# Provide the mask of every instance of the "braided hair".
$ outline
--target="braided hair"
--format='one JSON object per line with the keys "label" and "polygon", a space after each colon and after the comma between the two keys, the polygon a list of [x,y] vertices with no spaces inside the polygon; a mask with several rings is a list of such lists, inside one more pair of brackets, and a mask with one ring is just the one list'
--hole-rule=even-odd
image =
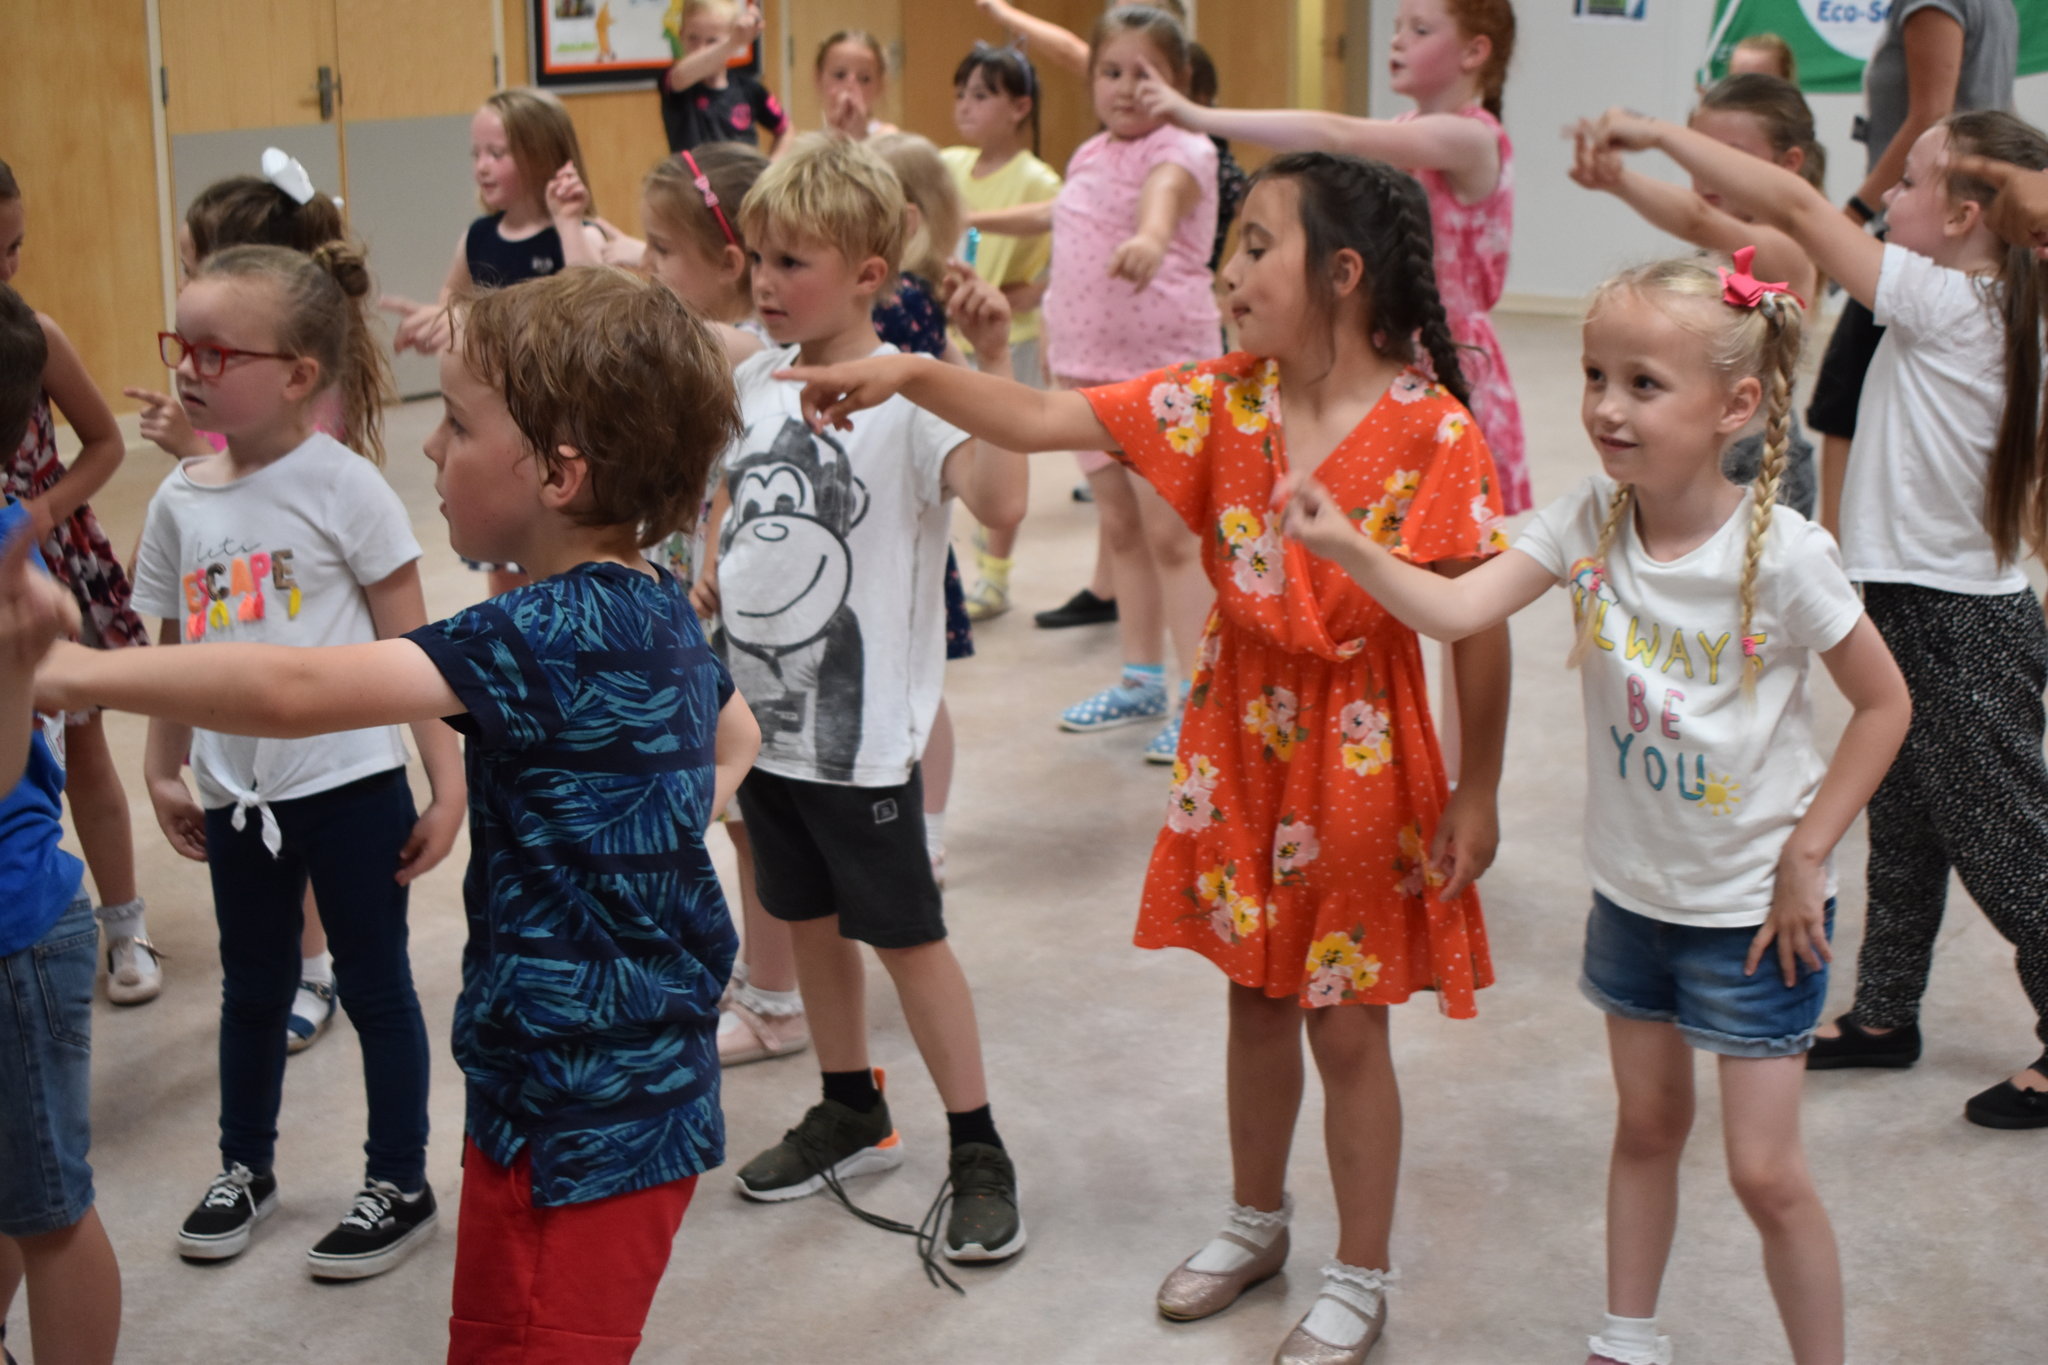
{"label": "braided hair", "polygon": [[1336,305],[1328,265],[1337,252],[1347,249],[1357,252],[1363,265],[1363,291],[1370,303],[1369,340],[1376,354],[1408,364],[1420,364],[1425,356],[1437,382],[1465,404],[1470,395],[1436,283],[1431,222],[1426,195],[1415,178],[1383,162],[1311,150],[1277,156],[1258,171],[1251,183],[1285,178],[1297,185],[1310,295],[1327,323]]}
{"label": "braided hair", "polygon": [[[1793,387],[1803,334],[1803,305],[1790,293],[1769,293],[1752,309],[1722,302],[1723,287],[1716,270],[1696,259],[1680,259],[1638,267],[1611,278],[1595,292],[1591,313],[1617,294],[1630,293],[1644,298],[1712,301],[1713,310],[1690,310],[1679,322],[1700,337],[1713,367],[1730,381],[1754,377],[1762,383],[1765,421],[1763,465],[1752,491],[1752,510],[1738,584],[1743,670],[1741,682],[1745,695],[1751,694],[1764,660],[1753,632],[1760,565],[1787,460]],[[1591,589],[1579,607],[1578,632],[1567,664],[1579,664],[1597,631],[1600,612],[1597,585],[1614,542],[1633,504],[1633,486],[1621,483],[1612,493],[1591,564]]]}

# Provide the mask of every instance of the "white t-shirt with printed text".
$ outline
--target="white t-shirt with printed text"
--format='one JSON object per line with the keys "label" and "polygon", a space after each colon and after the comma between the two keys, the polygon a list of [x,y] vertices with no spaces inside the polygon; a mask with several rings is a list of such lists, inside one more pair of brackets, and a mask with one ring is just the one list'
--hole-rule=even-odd
{"label": "white t-shirt with printed text", "polygon": [[[149,505],[136,564],[133,601],[138,611],[179,622],[184,645],[231,641],[303,646],[361,644],[377,639],[364,587],[381,581],[422,554],[401,501],[373,464],[322,432],[264,468],[228,484],[194,482],[187,461],[165,478]],[[194,730],[190,757],[203,808],[250,807],[316,794],[407,763],[398,729],[388,725],[287,741]],[[275,833],[266,811],[265,835]]]}
{"label": "white t-shirt with printed text", "polygon": [[[967,434],[899,396],[853,416],[853,430],[811,433],[799,408],[800,385],[771,378],[773,371],[796,363],[797,347],[781,347],[751,357],[734,371],[745,430],[722,464],[731,505],[719,532],[720,653],[761,726],[763,741],[756,767],[785,778],[861,787],[895,786],[906,782],[925,747],[940,699],[944,667],[944,587],[949,511],[943,488],[943,462]],[[874,355],[895,354],[896,348],[882,344]]]}
{"label": "white t-shirt with printed text", "polygon": [[1589,763],[1584,857],[1595,890],[1622,907],[1657,920],[1706,927],[1753,927],[1768,918],[1779,855],[1824,775],[1826,764],[1815,748],[1807,680],[1811,653],[1832,648],[1846,637],[1864,611],[1829,535],[1787,507],[1775,509],[1760,559],[1753,630],[1763,662],[1752,698],[1743,695],[1739,580],[1754,509],[1748,498],[1708,541],[1672,562],[1657,562],[1643,551],[1631,516],[1617,536],[1598,582],[1592,563],[1614,482],[1597,474],[1538,513],[1514,544],[1567,585],[1577,611],[1594,610],[1597,626],[1581,668]]}
{"label": "white t-shirt with printed text", "polygon": [[2016,592],[2029,586],[2018,562],[2000,565],[1983,517],[1987,479],[2006,401],[2005,334],[1995,281],[1945,267],[1896,245],[1886,245],[1874,301],[1874,318],[1887,329],[1867,370],[1842,497],[1842,550],[1848,576],[1854,581],[1910,584],[1949,592],[1982,595]]}

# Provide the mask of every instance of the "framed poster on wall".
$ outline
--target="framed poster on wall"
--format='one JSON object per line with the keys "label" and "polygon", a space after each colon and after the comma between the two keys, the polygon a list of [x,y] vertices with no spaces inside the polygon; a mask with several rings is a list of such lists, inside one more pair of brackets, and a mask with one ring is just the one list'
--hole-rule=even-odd
{"label": "framed poster on wall", "polygon": [[649,85],[684,54],[681,39],[683,0],[527,0],[533,85],[551,89],[597,89]]}

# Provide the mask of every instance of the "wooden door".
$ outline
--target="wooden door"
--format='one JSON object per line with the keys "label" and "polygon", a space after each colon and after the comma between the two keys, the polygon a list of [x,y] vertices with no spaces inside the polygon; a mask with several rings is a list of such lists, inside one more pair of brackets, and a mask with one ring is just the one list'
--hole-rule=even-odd
{"label": "wooden door", "polygon": [[[351,231],[366,244],[381,289],[414,298],[431,299],[447,274],[456,241],[478,211],[469,160],[469,124],[476,109],[496,88],[499,69],[492,0],[440,0],[423,7],[414,0],[341,0],[334,12],[334,48],[342,85],[340,106],[345,157],[346,204]],[[405,397],[438,390],[438,363],[432,359],[411,355],[393,358],[398,390]]]}
{"label": "wooden door", "polygon": [[[786,80],[779,94],[790,111],[795,132],[816,131],[824,125],[815,85],[815,63],[822,42],[840,30],[863,30],[873,35],[885,49],[891,74],[886,95],[874,112],[874,118],[893,123],[902,122],[904,69],[903,0],[783,0],[787,22],[783,34]],[[947,130],[922,130],[942,141]]]}

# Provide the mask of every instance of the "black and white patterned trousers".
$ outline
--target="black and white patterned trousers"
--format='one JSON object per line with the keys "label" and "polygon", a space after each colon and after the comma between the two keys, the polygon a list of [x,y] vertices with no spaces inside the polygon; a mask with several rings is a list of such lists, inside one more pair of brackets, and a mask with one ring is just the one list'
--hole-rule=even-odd
{"label": "black and white patterned trousers", "polygon": [[1926,985],[1952,867],[1995,928],[2016,948],[2020,981],[2041,1021],[2036,1030],[2048,1044],[2048,763],[2043,760],[2043,688],[2048,685],[2048,625],[2032,591],[1990,596],[1959,594],[1910,585],[1866,583],[1865,607],[1890,648],[1909,686],[1914,708],[1911,727],[1897,759],[1869,804],[1868,910],[1854,1010],[1858,1022],[1879,1028],[1914,1024]]}

